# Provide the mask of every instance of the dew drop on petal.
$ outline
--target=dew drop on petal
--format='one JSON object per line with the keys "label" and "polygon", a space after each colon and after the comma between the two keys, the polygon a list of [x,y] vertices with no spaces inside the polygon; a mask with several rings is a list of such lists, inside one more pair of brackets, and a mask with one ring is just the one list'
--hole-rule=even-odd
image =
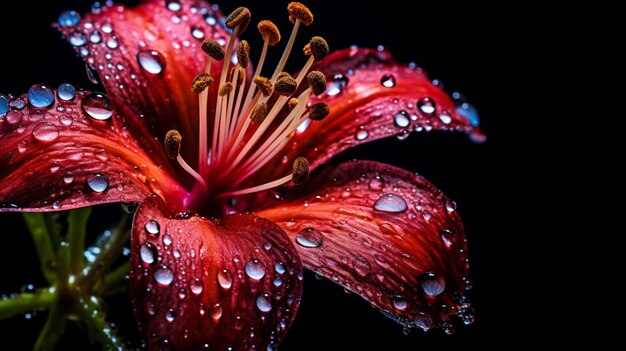
{"label": "dew drop on petal", "polygon": [[87,39],[85,35],[82,31],[78,30],[76,30],[70,34],[68,38],[71,45],[78,47],[85,45],[87,43]]}
{"label": "dew drop on petal", "polygon": [[90,82],[96,85],[100,84],[100,80],[98,74],[96,70],[88,64],[86,64],[85,67],[87,76]]}
{"label": "dew drop on petal", "polygon": [[205,35],[203,30],[201,29],[203,28],[193,26],[192,28],[191,26],[191,35],[196,39],[200,40],[204,39]]}
{"label": "dew drop on petal", "polygon": [[28,94],[28,99],[30,104],[35,107],[39,108],[43,108],[48,107],[53,104],[55,98],[53,93],[51,89],[44,85],[40,84],[35,84],[29,89]]}
{"label": "dew drop on petal", "polygon": [[381,85],[388,88],[392,88],[396,86],[396,80],[395,76],[389,73],[383,75],[380,81]]}
{"label": "dew drop on petal", "polygon": [[64,101],[69,101],[74,99],[76,94],[76,89],[73,85],[68,83],[63,83],[65,84],[62,84],[58,87],[57,94],[59,98],[60,99]]}
{"label": "dew drop on petal", "polygon": [[164,285],[169,285],[173,282],[174,278],[174,276],[173,271],[167,266],[163,265],[158,267],[154,270],[154,271],[153,275],[155,279],[159,284]]}
{"label": "dew drop on petal", "polygon": [[257,259],[252,259],[245,264],[245,271],[248,276],[253,279],[258,280],[262,279],[265,275],[265,268],[262,262]]}
{"label": "dew drop on petal", "polygon": [[182,8],[182,6],[179,0],[167,0],[166,2],[166,6],[168,10],[175,12],[180,11]]}
{"label": "dew drop on petal", "polygon": [[314,228],[309,227],[303,229],[297,234],[296,239],[297,244],[303,247],[308,248],[316,248],[320,246],[323,241],[323,237],[322,233],[318,230]]}
{"label": "dew drop on petal", "polygon": [[[165,234],[162,239],[163,244],[167,246],[171,245],[173,241],[172,237],[168,234]],[[191,251],[192,253],[194,252],[192,251]]]}
{"label": "dew drop on petal", "polygon": [[142,50],[137,53],[137,60],[142,69],[149,73],[154,74],[160,74],[164,70],[165,66],[165,61],[162,55],[158,51],[152,50]]}
{"label": "dew drop on petal", "polygon": [[9,105],[8,98],[2,95],[0,95],[0,117],[2,117],[6,115],[8,113],[9,109]]}
{"label": "dew drop on petal", "polygon": [[159,234],[160,230],[160,225],[157,221],[153,219],[146,222],[144,227],[147,233],[148,232],[150,234],[155,235]]}
{"label": "dew drop on petal", "polygon": [[231,288],[233,283],[233,279],[231,274],[228,270],[224,269],[217,273],[217,280],[219,285],[224,289],[229,289]]}
{"label": "dew drop on petal", "polygon": [[435,101],[428,97],[424,97],[417,102],[417,106],[419,110],[423,113],[427,115],[430,115],[434,113],[436,109],[436,106]]}
{"label": "dew drop on petal", "polygon": [[223,310],[220,304],[218,303],[217,303],[213,305],[210,310],[210,315],[212,319],[216,322],[220,319],[223,313]]}
{"label": "dew drop on petal", "polygon": [[170,322],[170,323],[174,321],[175,317],[175,312],[174,310],[170,308],[166,313],[165,316],[166,321]]}
{"label": "dew drop on petal", "polygon": [[420,311],[414,317],[414,324],[419,328],[424,329],[422,330],[427,331],[432,328],[433,322],[431,317],[425,313]]}
{"label": "dew drop on petal", "polygon": [[401,311],[405,310],[408,306],[408,304],[405,298],[401,295],[395,295],[392,300],[393,305],[395,309]]}
{"label": "dew drop on petal", "polygon": [[456,112],[468,121],[470,122],[472,126],[476,127],[480,125],[480,119],[477,111],[475,107],[472,105],[468,103],[462,103],[461,105],[456,108]]}
{"label": "dew drop on petal", "polygon": [[405,110],[400,111],[394,115],[394,124],[399,127],[404,128],[408,126],[409,126],[410,122],[409,115]]}
{"label": "dew drop on petal", "polygon": [[447,322],[442,325],[442,328],[447,335],[451,335],[454,334],[455,330],[455,328],[451,323]]}
{"label": "dew drop on petal", "polygon": [[462,320],[465,325],[470,325],[474,323],[475,317],[474,309],[470,307],[465,307],[467,308],[462,308],[458,313],[458,317]]}
{"label": "dew drop on petal", "polygon": [[450,212],[450,213],[455,211],[457,207],[457,206],[456,202],[451,200],[447,200],[445,206],[447,211]]}
{"label": "dew drop on petal", "polygon": [[100,193],[104,192],[108,189],[109,183],[108,179],[104,176],[101,174],[97,173],[95,174],[90,174],[86,179],[87,184],[90,189],[95,192]]}
{"label": "dew drop on petal", "polygon": [[361,129],[357,131],[355,135],[355,139],[361,141],[367,139],[369,135],[369,133],[367,130]]}
{"label": "dew drop on petal", "polygon": [[75,177],[74,176],[72,173],[65,173],[62,178],[64,183],[67,184],[71,184],[74,180]]}
{"label": "dew drop on petal", "polygon": [[286,272],[286,268],[284,264],[285,263],[280,262],[276,262],[276,263],[274,266],[274,270],[279,274],[283,274]]}
{"label": "dew drop on petal", "polygon": [[101,42],[102,38],[102,37],[99,31],[98,30],[94,30],[90,33],[89,37],[89,41],[92,43],[96,44]]}
{"label": "dew drop on petal", "polygon": [[357,274],[358,275],[362,277],[366,277],[369,273],[371,270],[371,266],[369,262],[365,257],[361,256],[357,256],[352,262],[352,265],[354,269]]}
{"label": "dew drop on petal", "polygon": [[59,131],[57,127],[53,124],[48,122],[43,122],[38,124],[33,128],[32,133],[33,138],[41,142],[50,142],[55,140],[59,135]]}
{"label": "dew drop on petal", "polygon": [[384,194],[375,202],[374,207],[375,210],[391,213],[399,213],[403,212],[407,210],[407,204],[403,197],[393,194]]}
{"label": "dew drop on petal", "polygon": [[23,118],[23,116],[22,112],[18,111],[11,110],[6,114],[6,118],[5,119],[8,124],[12,126],[15,126],[22,122]]}
{"label": "dew drop on petal", "polygon": [[111,49],[117,49],[115,48],[119,47],[119,42],[117,38],[113,36],[108,39],[107,39],[106,43],[107,47]]}
{"label": "dew drop on petal", "polygon": [[147,242],[140,245],[140,257],[143,262],[147,264],[151,264],[155,262],[156,250],[156,248],[151,244]]}
{"label": "dew drop on petal", "polygon": [[432,296],[436,296],[440,294],[444,291],[445,287],[445,281],[443,277],[433,272],[428,272],[424,274],[418,279],[423,290],[427,295]]}
{"label": "dew drop on petal", "polygon": [[453,245],[456,242],[457,238],[455,232],[450,229],[444,229],[440,230],[440,235],[442,240],[448,247]]}
{"label": "dew drop on petal", "polygon": [[111,103],[108,97],[101,93],[92,93],[87,96],[81,101],[81,106],[85,114],[97,120],[106,120],[110,118],[113,114],[113,108]]}
{"label": "dew drop on petal", "polygon": [[277,287],[281,286],[283,282],[281,277],[278,276],[274,278],[273,283],[276,287]]}
{"label": "dew drop on petal", "polygon": [[65,11],[60,14],[58,18],[58,24],[63,27],[74,27],[80,22],[81,18],[80,14],[78,12],[71,10],[67,11]]}
{"label": "dew drop on petal", "polygon": [[259,295],[258,294],[256,301],[256,305],[258,309],[262,312],[269,312],[272,310],[272,306],[270,296],[268,293],[263,293]]}
{"label": "dew drop on petal", "polygon": [[370,190],[379,191],[383,189],[385,184],[384,185],[384,180],[379,176],[377,176],[369,182],[368,186]]}
{"label": "dew drop on petal", "polygon": [[439,120],[444,124],[450,124],[452,121],[452,117],[447,113],[441,113],[439,116]]}
{"label": "dew drop on petal", "polygon": [[328,84],[328,89],[327,87],[326,94],[329,96],[334,96],[342,92],[347,85],[349,81],[349,80],[345,75],[341,74],[335,74],[332,81]]}
{"label": "dew drop on petal", "polygon": [[203,289],[203,285],[202,281],[198,278],[195,278],[190,284],[190,289],[193,294],[198,295],[202,293]]}

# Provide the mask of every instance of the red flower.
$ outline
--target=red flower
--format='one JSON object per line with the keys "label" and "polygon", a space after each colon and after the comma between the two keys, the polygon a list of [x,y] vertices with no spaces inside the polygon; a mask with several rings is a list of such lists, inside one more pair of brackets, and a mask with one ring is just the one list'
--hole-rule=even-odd
{"label": "red flower", "polygon": [[[262,54],[256,72],[247,63],[247,43],[234,40],[229,33],[241,34],[250,21],[247,9],[237,9],[226,21],[217,8],[201,1],[186,0],[146,1],[132,9],[121,6],[103,7],[82,18],[73,12],[63,13],[57,27],[98,75],[108,94],[77,90],[67,83],[55,89],[35,84],[26,95],[15,97],[0,96],[0,203],[2,211],[56,211],[112,202],[142,202],[135,215],[132,232],[131,295],[142,336],[150,349],[209,346],[213,349],[270,349],[281,341],[296,313],[302,289],[302,265],[358,294],[403,326],[430,329],[446,323],[457,313],[471,322],[471,312],[463,303],[467,268],[465,234],[454,204],[424,178],[394,167],[368,161],[354,161],[314,173],[302,186],[309,174],[345,149],[376,139],[417,131],[456,130],[481,138],[476,113],[470,105],[455,103],[419,69],[395,63],[387,51],[355,48],[327,55],[328,46],[322,38],[314,37],[304,52],[310,56],[301,74],[292,77],[282,73],[284,61],[269,70]],[[305,7],[294,2],[288,7],[295,33],[314,19]],[[258,27],[265,39],[264,51],[280,39],[272,23],[263,21]]]}

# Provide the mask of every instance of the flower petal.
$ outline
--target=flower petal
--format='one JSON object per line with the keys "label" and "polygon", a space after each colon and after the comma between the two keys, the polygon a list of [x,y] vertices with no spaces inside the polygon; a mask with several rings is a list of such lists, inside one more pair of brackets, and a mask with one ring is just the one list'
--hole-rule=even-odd
{"label": "flower petal", "polygon": [[[143,118],[144,124],[150,128],[153,135],[160,139],[171,129],[178,129],[185,139],[185,146],[181,151],[187,160],[195,165],[197,159],[198,97],[190,91],[193,78],[205,70],[207,56],[200,48],[202,40],[211,38],[226,42],[229,36],[222,24],[224,19],[220,11],[203,1],[181,0],[152,0],[141,2],[138,6],[130,8],[120,5],[100,7],[95,13],[86,14],[81,22],[73,26],[56,26],[88,65],[97,71],[104,87],[116,106],[124,105]],[[223,63],[213,60],[212,72],[220,72]],[[217,92],[215,88],[210,90],[209,101],[214,101]]]}
{"label": "flower petal", "polygon": [[262,168],[255,183],[262,183],[262,179],[272,179],[277,174],[288,174],[291,162],[284,162],[302,156],[310,160],[312,170],[323,164],[342,151],[360,144],[396,135],[400,138],[407,137],[411,131],[421,132],[438,131],[459,131],[471,134],[478,138],[482,135],[478,126],[477,114],[470,104],[457,104],[439,87],[434,85],[421,68],[414,68],[395,62],[388,51],[361,48],[342,50],[334,53],[311,69],[324,72],[327,76],[328,86],[325,93],[310,100],[311,104],[323,102],[330,106],[330,114],[321,121],[311,121],[308,127],[301,126],[283,152],[277,154],[274,160]]}
{"label": "flower petal", "polygon": [[230,347],[236,350],[266,350],[277,345],[283,337],[296,314],[302,291],[302,266],[294,247],[280,227],[263,218],[243,214],[226,216],[217,222],[187,213],[175,215],[167,209],[160,197],[150,196],[139,208],[134,219],[131,254],[131,294],[136,315],[144,341],[148,343],[149,349],[159,349],[167,344],[173,349],[200,349],[225,350]]}
{"label": "flower petal", "polygon": [[[328,169],[312,177],[311,181],[298,190],[286,192],[284,201],[270,203],[273,207],[257,212],[258,215],[269,219],[281,226],[295,243],[304,266],[360,295],[393,319],[405,326],[427,329],[439,326],[460,311],[460,295],[465,289],[464,281],[467,275],[467,250],[462,223],[451,202],[438,190],[422,177],[397,168],[370,161],[356,161],[343,164],[335,169]],[[464,317],[473,312],[469,309],[463,309]]]}
{"label": "flower petal", "polygon": [[[31,87],[29,94],[11,99],[12,108],[0,121],[0,211],[56,211],[111,202],[139,202],[152,192],[168,198],[183,198],[184,190],[161,165],[166,164],[163,150],[149,154],[142,149],[126,129],[126,120],[111,108],[106,95],[84,91],[75,92],[71,86],[63,85],[60,92],[41,85]],[[146,128],[140,133],[150,139]]]}

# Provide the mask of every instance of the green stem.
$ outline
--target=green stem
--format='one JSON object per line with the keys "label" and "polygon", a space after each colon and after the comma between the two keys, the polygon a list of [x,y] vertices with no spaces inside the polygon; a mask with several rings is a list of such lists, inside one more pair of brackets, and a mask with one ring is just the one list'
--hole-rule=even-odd
{"label": "green stem", "polygon": [[70,271],[70,247],[68,243],[63,240],[58,247],[57,256],[57,271],[58,283],[59,287],[64,287],[68,286]]}
{"label": "green stem", "polygon": [[43,219],[48,233],[51,239],[53,246],[59,245],[61,241],[60,233],[59,232],[59,228],[56,221],[58,217],[57,213],[43,213]]}
{"label": "green stem", "polygon": [[54,300],[54,292],[49,289],[41,289],[34,293],[23,293],[9,296],[9,297],[0,299],[0,320],[12,317],[13,316],[18,315],[37,310],[44,310],[52,304]]}
{"label": "green stem", "polygon": [[122,291],[127,288],[128,283],[126,278],[129,273],[130,267],[130,262],[126,262],[118,267],[114,270],[106,275],[104,279],[102,284],[98,290],[99,293],[103,294],[103,296],[109,296]]}
{"label": "green stem", "polygon": [[52,351],[65,330],[65,326],[67,321],[64,315],[59,311],[60,307],[53,303],[49,311],[48,317],[44,326],[40,333],[33,349],[35,351],[45,351],[49,350]]}
{"label": "green stem", "polygon": [[52,284],[56,281],[56,275],[54,269],[56,265],[56,258],[53,250],[49,231],[45,219],[46,215],[42,213],[23,213],[22,216],[25,221],[34,244],[39,258],[42,272],[47,281]]}
{"label": "green stem", "polygon": [[66,237],[70,247],[70,263],[72,272],[76,273],[81,271],[85,264],[84,256],[85,246],[85,240],[87,229],[87,225],[92,209],[91,207],[84,207],[86,208],[77,209],[70,212],[68,218],[68,228]]}
{"label": "green stem", "polygon": [[87,295],[82,295],[76,305],[76,311],[80,318],[87,327],[90,337],[93,341],[97,341],[101,343],[104,350],[126,350],[124,343],[122,341],[117,335],[113,327],[106,321],[103,313],[100,304],[93,301]]}

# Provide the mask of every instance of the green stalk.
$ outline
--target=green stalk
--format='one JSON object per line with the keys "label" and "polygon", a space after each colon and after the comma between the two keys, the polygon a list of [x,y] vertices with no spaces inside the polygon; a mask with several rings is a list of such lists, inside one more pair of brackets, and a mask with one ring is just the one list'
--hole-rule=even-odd
{"label": "green stalk", "polygon": [[38,310],[43,310],[49,307],[54,302],[54,290],[50,291],[52,289],[41,289],[34,293],[25,293],[12,295],[6,298],[0,299],[0,320]]}
{"label": "green stalk", "polygon": [[35,351],[53,351],[58,341],[63,334],[64,333],[67,320],[61,312],[59,306],[53,304],[49,311],[48,317],[44,326],[40,333],[33,349]]}
{"label": "green stalk", "polygon": [[100,304],[95,302],[89,297],[85,295],[81,295],[76,305],[76,312],[81,320],[87,327],[91,340],[101,343],[103,350],[115,350],[124,351],[126,348],[123,342],[117,335],[114,328],[105,320],[105,317]]}
{"label": "green stalk", "polygon": [[46,280],[51,284],[55,283],[57,278],[55,272],[56,260],[56,256],[53,249],[47,223],[45,219],[46,215],[42,213],[23,213],[22,216],[25,221],[34,244],[38,255],[41,267],[41,270]]}
{"label": "green stalk", "polygon": [[68,228],[66,238],[70,248],[70,259],[71,271],[75,273],[80,272],[83,268],[85,264],[84,256],[85,246],[85,240],[87,229],[87,224],[92,210],[91,206],[79,209],[73,210],[69,213],[68,220]]}

